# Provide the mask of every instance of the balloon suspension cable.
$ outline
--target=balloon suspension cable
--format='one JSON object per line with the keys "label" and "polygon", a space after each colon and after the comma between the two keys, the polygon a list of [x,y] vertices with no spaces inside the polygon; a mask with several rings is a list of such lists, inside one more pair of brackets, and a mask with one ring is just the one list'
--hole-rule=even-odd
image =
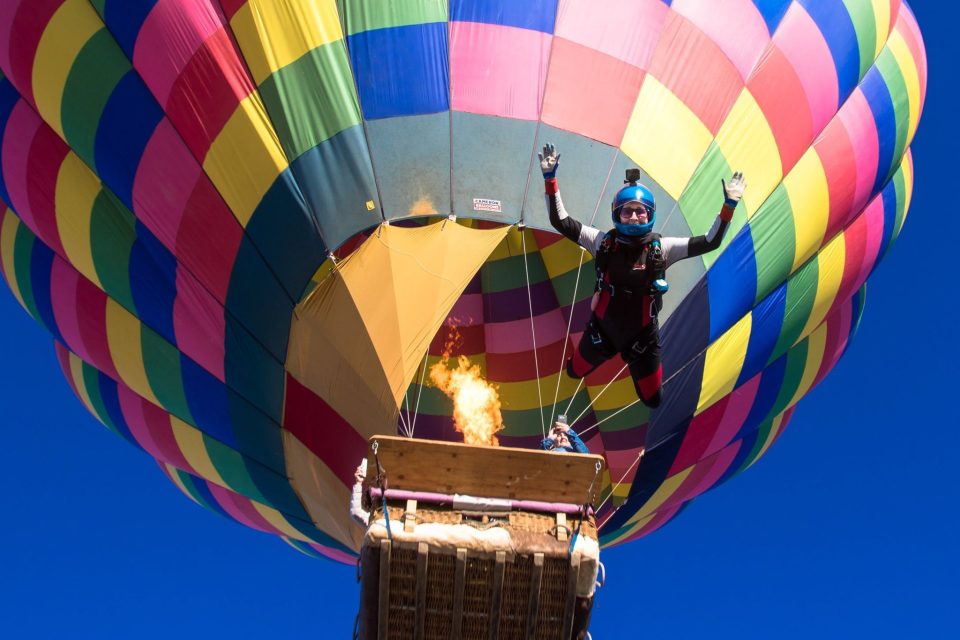
{"label": "balloon suspension cable", "polygon": [[[544,100],[543,92],[539,92],[538,97],[538,111],[533,138],[533,144],[528,165],[528,171],[524,189],[520,217],[523,218],[531,181],[538,164],[536,160],[540,141],[540,134],[543,122]],[[551,46],[544,65],[543,55],[538,58],[538,78],[549,78],[555,48]],[[553,20],[553,27],[550,33],[555,33],[561,11],[556,11]]]}
{"label": "balloon suspension cable", "polygon": [[585,378],[581,378],[578,380],[578,384],[567,405],[564,411],[564,415],[569,415],[569,411],[581,387],[583,386]]}
{"label": "balloon suspension cable", "polygon": [[[566,360],[567,345],[570,337],[574,308],[576,303],[580,277],[584,261],[584,254],[588,251],[581,246],[580,260],[577,271],[566,332],[553,405],[550,418],[552,423],[559,394],[560,379]],[[590,226],[594,224],[605,192],[610,180],[619,152],[615,150],[604,181],[598,196],[590,221]],[[577,389],[571,397],[564,414],[569,411],[579,389],[579,384]]]}
{"label": "balloon suspension cable", "polygon": [[406,422],[407,426],[406,435],[409,439],[412,435],[413,423],[410,410],[409,391],[409,385],[404,395],[404,406],[406,413]]}
{"label": "balloon suspension cable", "polygon": [[[681,433],[680,431],[675,431],[660,440],[649,448],[641,448],[635,461],[627,470],[620,479],[611,489],[610,493],[602,502],[597,509],[598,513],[610,498],[623,481],[626,476],[634,466],[638,464],[640,460],[645,454],[655,450]],[[623,503],[616,507],[598,527],[598,532],[615,515],[618,510],[628,502],[626,498]]]}
{"label": "balloon suspension cable", "polygon": [[[573,293],[564,340],[560,364],[558,372],[553,403],[550,415],[550,423],[552,425],[559,397],[559,388],[565,365],[567,349],[571,331],[573,316],[573,308],[576,302],[581,270],[584,263],[584,257],[586,250],[581,247],[580,258]],[[581,385],[578,384],[577,390],[572,395],[570,401],[571,405]],[[584,381],[581,377],[580,384]],[[566,409],[569,410],[570,403]]]}
{"label": "balloon suspension cable", "polygon": [[[610,492],[598,507],[596,511],[599,513],[614,494],[616,490],[623,482],[626,477],[639,462],[645,453],[645,449],[641,448],[636,458],[619,479],[611,488]],[[597,526],[598,532],[610,519],[623,504],[626,504],[627,500],[624,500],[604,521]]]}
{"label": "balloon suspension cable", "polygon": [[613,418],[617,415],[626,410],[632,407],[639,402],[640,402],[640,398],[639,398],[621,408],[612,414],[600,420],[594,424],[580,432],[579,434],[581,437],[585,434],[590,432],[604,422]]}
{"label": "balloon suspension cable", "polygon": [[339,272],[341,268],[341,264],[346,258],[342,259],[338,258],[332,250],[327,253],[327,258],[330,262],[331,266],[327,274],[324,278],[324,280],[331,275]]}
{"label": "balloon suspension cable", "polygon": [[594,489],[600,476],[602,469],[602,463],[598,461],[595,464],[595,474],[588,489],[586,500],[581,507],[580,517],[569,547],[569,554],[572,555],[582,527],[583,521],[587,518],[594,499]]}
{"label": "balloon suspension cable", "polygon": [[400,424],[401,432],[405,437],[410,437],[410,429],[408,423],[404,418],[403,414],[402,407],[398,408],[398,412],[397,416]]}
{"label": "balloon suspension cable", "polygon": [[546,425],[544,421],[543,402],[539,369],[536,335],[533,311],[531,287],[528,264],[525,229],[521,227],[520,232],[522,243],[528,302],[530,317],[530,323],[533,345],[533,352],[534,358],[541,423],[543,437],[546,438]]}
{"label": "balloon suspension cable", "polygon": [[406,411],[407,433],[407,438],[412,437],[412,430],[413,426],[411,413],[410,409],[409,394],[407,391],[404,398],[404,410]]}
{"label": "balloon suspension cable", "polygon": [[[349,256],[339,260],[333,251],[327,251],[327,259],[332,264],[326,272],[319,280],[313,281],[313,288],[304,296],[304,300],[310,298],[324,283],[330,276],[338,273],[341,267],[341,263],[347,260]],[[293,314],[296,318],[300,319],[300,304],[296,304],[293,308]]]}
{"label": "balloon suspension cable", "polygon": [[608,168],[608,172],[597,200],[593,214],[590,221],[590,225],[593,226],[600,207],[601,201],[602,203],[604,193],[610,181],[619,153],[619,149],[614,148],[613,157]]}
{"label": "balloon suspension cable", "polygon": [[419,410],[419,406],[423,388],[429,354],[429,345],[425,353],[418,386],[417,397],[415,404],[412,424],[410,434],[413,437],[415,430]]}
{"label": "balloon suspension cable", "polygon": [[627,368],[630,365],[626,362],[623,367],[619,370],[595,397],[591,398],[587,406],[571,423],[572,424],[576,423],[581,418],[590,410],[595,403],[618,378]]}
{"label": "balloon suspension cable", "polygon": [[376,484],[381,491],[383,515],[386,526],[388,540],[392,541],[392,535],[390,523],[390,517],[386,497],[388,485],[387,476],[378,456],[379,442],[375,440],[372,444],[372,450],[376,464],[377,472],[375,479]]}

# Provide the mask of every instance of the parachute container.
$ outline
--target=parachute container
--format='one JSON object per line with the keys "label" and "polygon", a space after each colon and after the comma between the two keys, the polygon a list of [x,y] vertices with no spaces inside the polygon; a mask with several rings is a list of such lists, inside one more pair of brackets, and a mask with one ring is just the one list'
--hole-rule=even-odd
{"label": "parachute container", "polygon": [[[594,455],[560,454],[543,451],[432,442],[385,436],[371,437],[366,486],[371,511],[360,554],[361,603],[357,626],[360,639],[537,638],[584,638],[589,623],[599,568],[599,545],[592,507],[602,477],[603,457]],[[383,509],[389,514],[389,527]]]}

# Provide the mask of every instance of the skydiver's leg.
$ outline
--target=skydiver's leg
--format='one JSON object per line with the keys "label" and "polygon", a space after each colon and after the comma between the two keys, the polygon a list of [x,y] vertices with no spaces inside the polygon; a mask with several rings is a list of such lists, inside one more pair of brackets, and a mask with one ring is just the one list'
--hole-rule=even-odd
{"label": "skydiver's leg", "polygon": [[662,402],[662,374],[661,353],[657,331],[643,336],[621,355],[628,363],[631,376],[638,396],[645,405],[651,408],[657,408]]}
{"label": "skydiver's leg", "polygon": [[591,318],[577,348],[567,361],[567,371],[571,378],[583,378],[616,354],[616,350],[612,345],[609,339],[600,328],[596,318]]}

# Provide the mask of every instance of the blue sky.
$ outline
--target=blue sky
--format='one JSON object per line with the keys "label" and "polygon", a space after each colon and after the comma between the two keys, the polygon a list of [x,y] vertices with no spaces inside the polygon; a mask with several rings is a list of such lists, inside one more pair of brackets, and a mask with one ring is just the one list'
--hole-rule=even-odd
{"label": "blue sky", "polygon": [[[858,335],[832,374],[805,398],[784,435],[754,467],[698,500],[671,525],[638,542],[603,552],[609,580],[598,597],[591,629],[596,639],[630,637],[842,638],[959,637],[960,486],[951,473],[960,447],[960,412],[955,401],[957,356],[955,296],[960,288],[947,278],[957,263],[954,159],[958,145],[953,77],[959,62],[956,3],[919,0],[912,4],[925,38],[930,69],[926,108],[913,146],[916,174],[913,204],[901,238],[869,282],[866,310]],[[196,637],[213,633],[242,637],[349,637],[358,600],[354,568],[305,558],[276,539],[225,520],[187,501],[161,474],[152,459],[121,441],[96,422],[73,396],[57,367],[50,338],[4,290],[0,296],[0,393],[4,449],[0,453],[0,629],[14,637]]]}

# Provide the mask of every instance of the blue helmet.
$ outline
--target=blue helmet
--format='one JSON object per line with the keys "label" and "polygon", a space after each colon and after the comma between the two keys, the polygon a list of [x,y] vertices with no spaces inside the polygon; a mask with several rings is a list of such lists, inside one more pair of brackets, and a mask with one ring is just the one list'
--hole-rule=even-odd
{"label": "blue helmet", "polygon": [[[619,190],[611,203],[612,220],[619,233],[629,236],[639,236],[648,233],[652,230],[655,220],[656,205],[653,193],[646,187],[640,184],[630,183]],[[648,222],[642,225],[628,224],[621,224],[619,214],[622,206],[632,202],[637,202],[647,207],[650,212]]]}

